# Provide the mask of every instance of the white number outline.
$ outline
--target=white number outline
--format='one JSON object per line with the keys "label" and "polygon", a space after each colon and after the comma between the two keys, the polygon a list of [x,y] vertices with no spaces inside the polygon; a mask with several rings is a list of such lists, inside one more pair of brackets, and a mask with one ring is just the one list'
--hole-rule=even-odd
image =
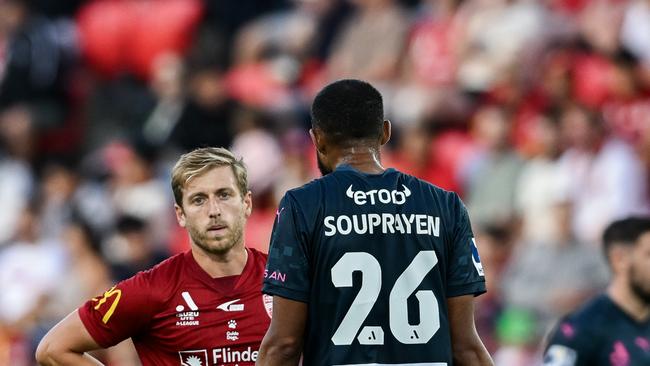
{"label": "white number outline", "polygon": [[[415,325],[409,324],[407,303],[408,299],[439,261],[434,250],[419,252],[394,283],[389,296],[389,320],[391,332],[398,341],[405,344],[426,344],[440,328],[439,306],[435,293],[431,290],[420,290],[415,293],[417,299],[420,318],[420,323]],[[376,326],[368,326],[361,328],[377,300],[382,286],[381,266],[375,257],[366,252],[348,252],[343,255],[331,269],[332,282],[336,288],[353,286],[353,273],[357,271],[362,272],[362,281],[360,290],[347,311],[331,339],[335,345],[351,345],[359,332],[363,334],[371,329],[382,333],[380,339],[372,343],[359,342],[363,344],[383,344],[383,330]],[[422,306],[426,304],[431,306]]]}

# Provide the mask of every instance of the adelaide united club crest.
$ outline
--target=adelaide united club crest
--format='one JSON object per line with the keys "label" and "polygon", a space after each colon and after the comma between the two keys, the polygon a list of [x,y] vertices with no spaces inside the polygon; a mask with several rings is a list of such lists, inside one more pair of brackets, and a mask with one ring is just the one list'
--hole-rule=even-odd
{"label": "adelaide united club crest", "polygon": [[269,318],[272,318],[273,302],[273,297],[269,295],[265,294],[263,294],[262,298],[265,309]]}

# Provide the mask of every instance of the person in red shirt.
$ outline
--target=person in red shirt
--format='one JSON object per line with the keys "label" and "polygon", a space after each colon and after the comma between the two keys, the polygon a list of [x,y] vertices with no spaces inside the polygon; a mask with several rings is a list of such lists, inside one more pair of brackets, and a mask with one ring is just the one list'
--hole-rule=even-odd
{"label": "person in red shirt", "polygon": [[109,347],[131,337],[143,365],[206,366],[250,366],[255,364],[260,344],[270,322],[272,299],[260,292],[267,255],[244,245],[244,227],[252,209],[251,193],[247,187],[247,172],[242,162],[225,148],[201,148],[181,156],[171,172],[177,222],[190,234],[191,250],[172,257],[151,268],[113,286],[102,295],[88,301],[50,330],[38,346],[36,358],[40,365],[102,365],[84,352]]}

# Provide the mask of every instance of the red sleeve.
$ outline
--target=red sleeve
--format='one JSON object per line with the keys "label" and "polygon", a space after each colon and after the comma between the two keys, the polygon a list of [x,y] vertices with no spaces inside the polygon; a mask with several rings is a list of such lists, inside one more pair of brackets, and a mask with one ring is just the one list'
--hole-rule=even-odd
{"label": "red sleeve", "polygon": [[140,333],[152,317],[153,304],[151,287],[148,278],[147,272],[142,272],[112,287],[103,294],[88,301],[79,308],[79,315],[85,327],[93,338],[100,346],[107,348],[117,344],[123,340]]}

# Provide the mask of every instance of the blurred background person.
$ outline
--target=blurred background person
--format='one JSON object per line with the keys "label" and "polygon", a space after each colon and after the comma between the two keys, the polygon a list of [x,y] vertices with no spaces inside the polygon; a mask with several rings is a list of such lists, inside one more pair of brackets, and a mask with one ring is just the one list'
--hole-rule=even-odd
{"label": "blurred background person", "polygon": [[[606,224],[632,213],[647,213],[650,158],[650,51],[647,0],[239,0],[235,2],[199,0],[94,0],[90,1],[0,0],[0,203],[0,258],[15,252],[24,211],[33,207],[40,233],[35,242],[54,242],[64,267],[62,283],[70,282],[70,292],[92,287],[105,275],[114,279],[190,247],[185,234],[175,226],[168,190],[171,166],[179,154],[205,145],[234,148],[249,164],[255,205],[246,234],[253,246],[266,251],[279,196],[319,175],[307,130],[310,125],[308,109],[317,90],[338,77],[364,78],[378,85],[385,97],[385,115],[393,122],[393,140],[380,152],[387,163],[461,195],[471,211],[490,289],[477,308],[477,324],[499,366],[530,366],[542,354],[540,341],[549,323],[576,305],[576,300],[604,285],[596,246]],[[43,314],[26,323],[16,314],[6,318],[0,336],[0,364],[32,365],[30,347],[50,324]],[[72,250],[70,229],[80,222],[91,231],[93,251]],[[79,305],[45,296],[48,312],[72,310]],[[29,293],[29,282],[1,280],[0,287]],[[531,289],[549,278],[539,305],[531,305]],[[99,275],[69,279],[96,260]],[[558,261],[533,266],[545,250]],[[108,353],[112,365],[131,365],[130,360]],[[580,294],[552,304],[551,294]],[[560,273],[574,273],[576,280],[557,281]],[[578,265],[568,268],[573,255]]]}
{"label": "blurred background person", "polygon": [[640,365],[650,363],[650,218],[643,216],[626,218],[612,222],[606,228],[603,235],[603,251],[612,272],[612,278],[605,292],[588,301],[577,310],[562,318],[548,341],[544,357],[544,365],[549,366],[567,364],[578,365]]}

